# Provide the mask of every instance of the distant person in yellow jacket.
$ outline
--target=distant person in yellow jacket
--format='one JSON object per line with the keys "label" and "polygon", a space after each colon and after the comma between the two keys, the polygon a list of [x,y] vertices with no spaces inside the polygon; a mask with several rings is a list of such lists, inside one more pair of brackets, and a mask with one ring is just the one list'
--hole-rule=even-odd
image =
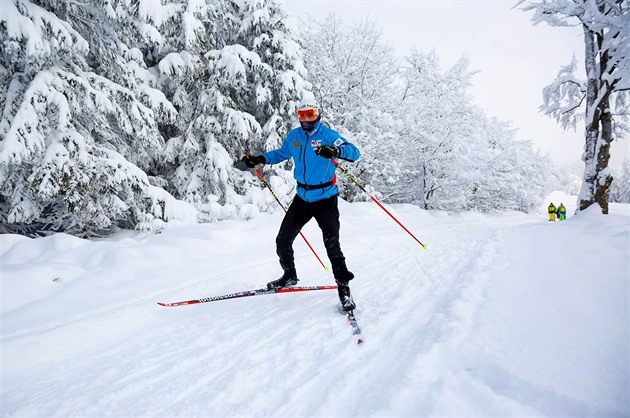
{"label": "distant person in yellow jacket", "polygon": [[548,207],[549,221],[554,221],[555,223],[557,210],[553,203],[550,203],[550,204]]}
{"label": "distant person in yellow jacket", "polygon": [[560,221],[566,220],[566,209],[562,202],[559,207],[557,209],[557,214]]}

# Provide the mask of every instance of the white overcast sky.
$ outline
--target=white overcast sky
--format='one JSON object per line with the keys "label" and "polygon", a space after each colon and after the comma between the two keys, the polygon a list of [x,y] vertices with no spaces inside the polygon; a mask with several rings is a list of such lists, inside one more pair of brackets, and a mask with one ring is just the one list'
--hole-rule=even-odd
{"label": "white overcast sky", "polygon": [[[571,130],[566,132],[553,120],[539,113],[538,109],[542,102],[542,89],[552,82],[561,67],[570,63],[574,53],[583,69],[583,40],[580,28],[551,27],[545,24],[532,25],[531,13],[512,8],[517,2],[513,0],[482,1],[478,0],[353,1],[349,0],[285,0],[285,8],[289,14],[300,19],[306,19],[310,16],[320,19],[335,11],[348,25],[367,16],[379,22],[383,30],[383,38],[395,48],[399,56],[407,55],[412,47],[424,52],[435,49],[444,70],[464,54],[471,59],[471,69],[480,71],[474,76],[472,93],[478,105],[500,120],[509,121],[518,129],[518,138],[531,139],[542,153],[548,153],[558,165],[582,164],[580,159],[584,142],[582,124],[575,132]],[[616,167],[628,153],[628,138],[612,145],[611,153]]]}

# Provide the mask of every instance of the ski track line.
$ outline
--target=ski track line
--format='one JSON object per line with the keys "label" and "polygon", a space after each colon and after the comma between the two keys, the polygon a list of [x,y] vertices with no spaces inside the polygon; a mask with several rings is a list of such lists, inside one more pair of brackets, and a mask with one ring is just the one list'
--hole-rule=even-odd
{"label": "ski track line", "polygon": [[[374,313],[375,307],[369,307],[372,319],[367,321],[370,327],[381,330],[393,330],[381,334],[382,343],[397,346],[395,359],[387,358],[389,350],[383,350],[381,355],[378,351],[371,361],[370,368],[374,377],[368,384],[372,393],[386,393],[395,398],[394,394],[402,388],[389,387],[385,382],[398,381],[394,376],[412,376],[409,365],[414,363],[438,341],[451,338],[452,327],[450,323],[452,306],[461,300],[463,290],[470,286],[471,274],[469,270],[471,262],[479,251],[451,251],[452,247],[447,250],[435,250],[432,259],[424,263],[425,284],[414,291],[412,296],[401,298],[401,304],[396,299],[396,294],[405,294],[414,284],[406,283],[391,287],[390,293],[395,308],[389,312]],[[373,404],[359,406],[359,415],[372,414],[384,402],[376,397]],[[471,235],[481,242],[488,239],[494,232],[473,227]],[[398,267],[399,272],[408,270],[414,263],[402,263]],[[372,283],[373,291],[377,292],[381,285]]]}
{"label": "ski track line", "polygon": [[[422,335],[423,329],[411,329],[401,324],[427,324],[450,290],[453,282],[463,275],[458,273],[467,269],[469,262],[461,254],[439,249],[433,253],[439,261],[436,268],[430,265],[422,285],[415,289],[414,285],[399,279],[402,273],[422,266],[425,252],[418,254],[415,245],[410,249],[407,241],[382,239],[389,244],[386,251],[381,245],[372,245],[362,258],[371,261],[361,265],[361,269],[355,270],[357,277],[352,283],[358,305],[357,316],[367,338],[359,356],[352,356],[346,360],[358,367],[349,367],[346,372],[330,379],[313,378],[294,393],[295,403],[289,403],[282,411],[285,415],[306,415],[316,413],[320,415],[339,415],[343,410],[356,411],[357,416],[370,416],[382,403],[382,399],[392,397],[397,389],[389,384],[393,376],[407,374],[408,364],[417,357],[418,345],[418,335]],[[375,401],[370,404],[352,405],[357,396],[352,384],[361,380],[361,391],[374,394]],[[395,255],[400,256],[406,250],[410,256],[398,264],[396,269],[382,266],[382,260]],[[389,358],[385,350],[379,350],[384,343],[398,346],[395,359]],[[429,279],[438,272],[440,278],[445,270],[452,271],[454,265],[460,265],[452,275],[451,281],[441,278],[437,280]],[[409,293],[410,286],[413,290],[413,297],[404,297],[402,306],[397,303],[397,295]],[[297,408],[297,414],[295,405],[308,393],[310,402]],[[335,390],[323,392],[317,388],[330,386],[335,385]],[[381,302],[368,300],[376,295],[381,296]],[[474,229],[475,236],[479,236],[479,229]],[[393,282],[396,286],[387,286]],[[350,260],[357,257],[350,255]],[[391,276],[395,277],[384,283]],[[429,341],[438,337],[432,336]],[[432,303],[424,303],[427,299]],[[365,370],[371,371],[366,375]]]}
{"label": "ski track line", "polygon": [[[442,260],[433,264],[427,263],[424,275],[431,279],[432,288],[425,288],[424,294],[417,294],[408,300],[418,300],[418,306],[408,306],[405,310],[396,309],[399,324],[411,323],[417,328],[421,323],[422,329],[414,329],[397,326],[394,318],[392,329],[397,330],[387,335],[386,343],[394,341],[397,346],[406,347],[397,353],[397,357],[392,363],[406,366],[388,370],[388,376],[407,375],[407,381],[400,391],[388,387],[389,393],[410,393],[404,388],[411,382],[419,382],[415,387],[427,387],[427,381],[418,381],[416,370],[423,364],[436,364],[429,358],[436,350],[444,358],[463,349],[473,327],[477,311],[483,300],[483,290],[489,279],[487,272],[490,266],[496,263],[496,243],[504,229],[515,225],[485,226],[470,228],[470,234],[459,238],[466,240],[467,246],[451,253],[455,245],[448,245],[449,250],[435,256],[436,260]],[[392,411],[385,409],[378,414],[392,415]],[[418,415],[417,408],[407,411],[412,415]],[[423,412],[429,413],[429,403],[425,403]],[[380,330],[388,326],[382,322],[377,325]],[[374,410],[366,407],[364,413],[374,413]],[[429,399],[432,393],[426,392],[424,398]],[[373,323],[383,319],[380,317],[368,322]],[[402,285],[398,292],[407,292]],[[377,364],[382,363],[384,359],[378,359]],[[444,275],[444,271],[450,271],[449,275]],[[409,404],[409,398],[403,404]],[[418,398],[417,392],[412,397]],[[383,381],[391,381],[385,377]],[[476,240],[469,239],[476,236]],[[414,367],[408,366],[415,363]]]}
{"label": "ski track line", "polygon": [[[440,400],[450,398],[450,393],[463,385],[468,388],[462,398],[466,407],[477,405],[481,402],[488,406],[498,404],[496,412],[497,416],[519,414],[538,414],[534,410],[495,393],[479,376],[476,372],[480,360],[466,355],[471,350],[467,345],[476,326],[474,322],[479,319],[477,315],[483,299],[483,291],[489,279],[487,270],[496,260],[498,242],[502,231],[496,231],[487,243],[473,251],[474,255],[468,269],[462,270],[463,278],[456,287],[445,293],[425,331],[426,337],[420,340],[422,348],[410,363],[406,371],[405,384],[396,390],[391,403],[398,405],[406,405],[402,412],[398,407],[397,413],[428,416],[445,414],[450,408]],[[385,415],[391,413],[391,408],[387,408],[377,413]],[[468,413],[475,413],[474,407]]]}

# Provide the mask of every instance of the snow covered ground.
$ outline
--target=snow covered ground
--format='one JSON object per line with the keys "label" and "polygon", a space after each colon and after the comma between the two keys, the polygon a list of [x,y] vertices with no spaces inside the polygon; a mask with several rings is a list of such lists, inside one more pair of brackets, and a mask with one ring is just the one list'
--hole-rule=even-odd
{"label": "snow covered ground", "polygon": [[[36,240],[8,234],[0,237],[2,297],[2,417],[213,416],[352,416],[356,417],[493,416],[572,416],[627,417],[629,413],[628,287],[630,218],[628,205],[611,204],[611,214],[603,217],[593,208],[573,218],[575,197],[555,193],[551,198],[557,206],[563,200],[570,216],[566,222],[547,222],[546,201],[538,214],[505,213],[493,215],[428,212],[406,204],[391,207],[404,224],[429,247],[426,252],[373,203],[342,204],[342,248],[356,277],[352,286],[366,343],[356,345],[345,317],[337,313],[335,290],[254,297],[182,307],[160,307],[155,302],[187,300],[260,287],[280,275],[273,243],[282,215],[260,215],[251,221],[179,226],[158,235],[129,233],[104,241],[88,241],[61,234]],[[295,245],[301,285],[334,284],[330,271],[325,272],[300,238]],[[327,261],[317,226],[310,223],[303,231],[320,256]]]}

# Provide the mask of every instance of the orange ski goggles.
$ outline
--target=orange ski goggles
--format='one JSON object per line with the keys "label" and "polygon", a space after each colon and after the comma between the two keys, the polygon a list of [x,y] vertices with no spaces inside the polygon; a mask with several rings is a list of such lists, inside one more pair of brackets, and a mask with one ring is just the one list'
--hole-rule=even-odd
{"label": "orange ski goggles", "polygon": [[297,114],[299,119],[312,118],[317,116],[317,109],[313,108],[309,108],[307,109],[301,109],[297,110]]}

